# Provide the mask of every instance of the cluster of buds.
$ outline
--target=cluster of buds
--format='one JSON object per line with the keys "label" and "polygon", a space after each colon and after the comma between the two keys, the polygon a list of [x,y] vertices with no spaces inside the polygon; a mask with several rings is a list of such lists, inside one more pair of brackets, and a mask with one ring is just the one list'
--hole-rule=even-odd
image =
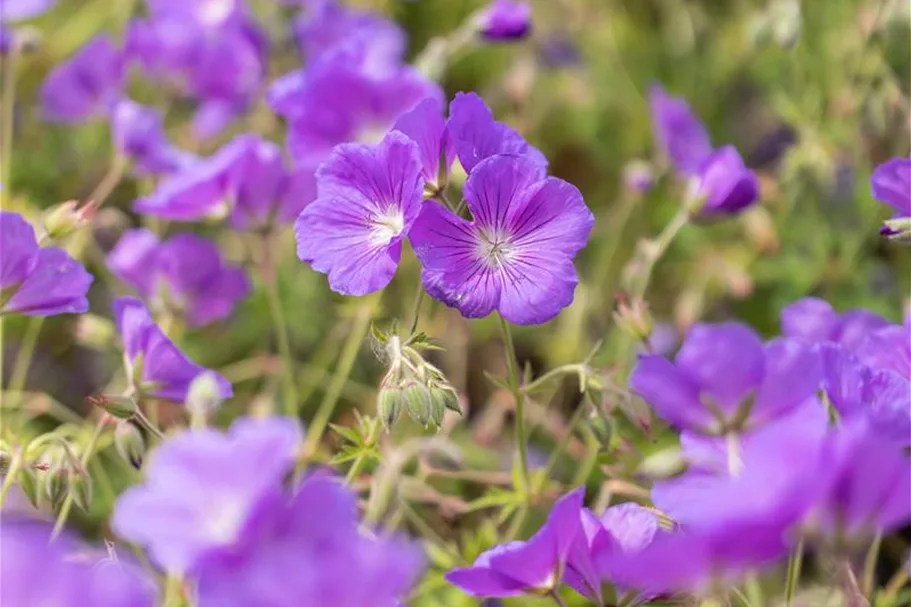
{"label": "cluster of buds", "polygon": [[374,336],[381,347],[381,357],[388,361],[388,370],[381,383],[377,406],[378,414],[387,430],[395,424],[403,410],[415,421],[425,427],[432,426],[437,430],[442,426],[445,409],[461,414],[457,393],[445,377],[441,370],[425,360],[421,352],[425,350],[438,349],[423,333],[415,334],[404,340],[393,331],[387,334],[374,328]]}
{"label": "cluster of buds", "polygon": [[[55,432],[42,435],[31,441],[21,449],[13,450],[10,457],[3,452],[8,467],[4,474],[16,472],[16,479],[22,492],[35,508],[57,509],[68,496],[78,508],[86,510],[90,507],[92,499],[92,483],[83,464],[73,451],[63,434]],[[12,459],[19,459],[14,467]]]}

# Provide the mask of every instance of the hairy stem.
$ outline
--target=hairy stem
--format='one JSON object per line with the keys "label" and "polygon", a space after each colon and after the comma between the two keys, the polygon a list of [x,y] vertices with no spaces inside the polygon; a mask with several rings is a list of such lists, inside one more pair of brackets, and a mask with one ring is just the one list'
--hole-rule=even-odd
{"label": "hairy stem", "polygon": [[527,439],[524,416],[525,398],[525,393],[520,384],[520,374],[511,331],[508,323],[502,316],[498,314],[499,327],[504,344],[507,367],[507,382],[515,402],[516,441],[520,468],[523,485],[520,490],[525,494],[526,500],[530,500],[531,496],[530,489],[530,476],[527,453]]}

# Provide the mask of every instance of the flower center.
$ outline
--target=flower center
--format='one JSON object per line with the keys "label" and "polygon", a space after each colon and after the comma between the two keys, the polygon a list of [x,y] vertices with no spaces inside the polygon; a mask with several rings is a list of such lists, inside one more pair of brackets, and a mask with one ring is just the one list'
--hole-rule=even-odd
{"label": "flower center", "polygon": [[381,213],[374,216],[370,221],[371,229],[369,240],[372,245],[383,246],[387,245],[395,238],[401,234],[404,229],[404,217],[402,211],[398,208],[393,206],[387,208]]}
{"label": "flower center", "polygon": [[478,246],[479,252],[483,260],[490,266],[499,267],[509,262],[515,254],[515,247],[511,244],[509,236],[506,232],[496,229],[487,229],[483,228],[479,230],[479,239]]}
{"label": "flower center", "polygon": [[234,0],[205,0],[199,8],[198,17],[203,24],[212,26],[221,24],[231,13],[234,8]]}

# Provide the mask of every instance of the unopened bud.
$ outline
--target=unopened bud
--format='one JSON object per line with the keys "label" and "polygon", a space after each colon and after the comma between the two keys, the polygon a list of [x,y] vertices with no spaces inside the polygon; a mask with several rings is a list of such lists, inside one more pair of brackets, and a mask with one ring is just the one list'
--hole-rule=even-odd
{"label": "unopened bud", "polygon": [[610,450],[614,433],[612,421],[604,415],[595,412],[590,421],[590,427],[595,437],[598,441],[601,447],[602,451],[606,451]]}
{"label": "unopened bud", "polygon": [[137,469],[141,467],[146,447],[145,442],[141,433],[133,424],[126,420],[122,420],[117,423],[114,432],[114,445],[119,455],[132,466]]}
{"label": "unopened bud", "polygon": [[403,404],[403,398],[402,389],[395,387],[384,387],[379,391],[377,407],[378,414],[386,430],[389,431],[399,418]]}
{"label": "unopened bud", "polygon": [[680,475],[686,470],[687,464],[680,450],[676,448],[671,448],[660,451],[645,458],[641,463],[638,469],[638,474],[650,480],[666,480]]}
{"label": "unopened bud", "polygon": [[117,395],[93,395],[85,399],[91,404],[101,408],[110,415],[119,419],[129,419],[136,411],[137,406],[135,400],[129,396]]}
{"label": "unopened bud", "polygon": [[649,163],[641,160],[634,160],[626,165],[624,169],[624,184],[629,191],[641,194],[648,192],[654,186],[655,180],[654,170]]}
{"label": "unopened bud", "polygon": [[462,413],[458,397],[455,391],[452,387],[433,384],[430,389],[431,391],[431,396],[435,401],[439,401],[443,405],[444,409],[448,409],[461,415]]}
{"label": "unopened bud", "polygon": [[67,467],[63,462],[58,462],[53,465],[42,475],[39,495],[40,501],[47,505],[51,509],[56,509],[63,500],[66,495],[68,490],[67,483]]}
{"label": "unopened bud", "polygon": [[652,319],[647,306],[644,300],[639,297],[630,302],[621,301],[614,315],[614,319],[619,327],[640,341],[646,342],[651,333],[653,325]]}
{"label": "unopened bud", "polygon": [[91,506],[93,493],[91,480],[86,471],[82,466],[77,467],[70,467],[67,472],[66,479],[66,488],[75,505],[86,512]]}
{"label": "unopened bud", "polygon": [[410,381],[405,384],[402,390],[403,399],[406,411],[411,418],[418,423],[424,426],[428,425],[432,418],[432,412],[433,402],[431,398],[430,392],[426,386],[416,381]]}
{"label": "unopened bud", "polygon": [[27,467],[21,470],[17,479],[22,492],[32,506],[37,508],[39,503],[39,474],[44,475],[44,472],[40,472],[31,467]]}
{"label": "unopened bud", "polygon": [[911,244],[911,217],[897,217],[889,220],[886,220],[880,230],[880,234],[891,241],[897,242],[903,244]]}
{"label": "unopened bud", "polygon": [[51,239],[58,240],[68,236],[80,228],[92,222],[98,207],[98,203],[90,202],[80,207],[77,201],[72,200],[60,204],[55,207],[45,216],[44,227],[47,234]]}
{"label": "unopened bud", "polygon": [[199,374],[190,384],[187,395],[186,405],[191,417],[194,426],[204,425],[209,417],[223,402],[221,389],[216,375],[209,370]]}

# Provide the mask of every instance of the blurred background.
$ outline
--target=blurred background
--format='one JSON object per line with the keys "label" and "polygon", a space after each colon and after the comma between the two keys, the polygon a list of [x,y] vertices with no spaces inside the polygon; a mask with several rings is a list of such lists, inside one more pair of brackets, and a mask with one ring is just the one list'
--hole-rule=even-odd
{"label": "blurred background", "polygon": [[[548,325],[517,330],[518,358],[536,373],[582,359],[599,340],[605,340],[595,359],[602,369],[623,375],[630,362],[630,341],[612,321],[624,269],[640,239],[655,235],[679,209],[683,189],[656,159],[647,98],[649,86],[657,82],[689,101],[708,126],[714,143],[734,143],[762,182],[761,204],[736,219],[686,228],[657,267],[646,301],[669,344],[697,320],[741,318],[768,337],[777,333],[781,306],[808,294],[828,299],[838,311],[861,306],[898,322],[906,315],[911,284],[910,250],[881,241],[877,229],[889,210],[871,198],[868,176],[878,163],[910,152],[911,10],[906,0],[532,0],[534,27],[531,37],[515,44],[475,45],[457,57],[442,80],[447,94],[474,89],[491,105],[497,118],[514,126],[550,158],[552,173],[579,186],[597,219],[592,239],[576,261],[581,279],[574,304]],[[60,0],[56,8],[33,22],[36,43],[16,67],[17,88],[10,207],[31,217],[65,200],[86,198],[108,171],[114,156],[107,122],[71,126],[42,122],[36,98],[44,76],[100,30],[121,38],[128,19],[143,8],[136,0]],[[98,277],[90,295],[93,317],[4,318],[4,382],[11,382],[23,343],[37,345],[24,385],[42,389],[71,411],[86,412],[85,398],[102,390],[121,364],[109,319],[111,297],[128,292],[105,270],[103,258],[126,228],[145,224],[164,235],[190,229],[214,238],[228,258],[256,269],[244,236],[213,226],[150,222],[130,212],[131,201],[153,189],[154,182],[126,177],[105,202],[91,234],[79,235],[71,247]],[[417,261],[408,254],[381,300],[344,298],[329,291],[325,278],[297,260],[291,230],[280,235],[279,292],[288,321],[305,425],[324,401],[338,392],[332,420],[351,425],[355,409],[373,415],[377,385],[385,370],[366,340],[346,349],[346,340],[371,321],[408,320],[419,278]],[[494,319],[468,322],[435,301],[422,316],[420,328],[446,348],[433,357],[462,394],[465,418],[448,420],[445,431],[463,450],[464,468],[485,473],[490,484],[508,483],[512,442],[509,395],[486,379],[485,372],[501,374],[505,365]],[[180,331],[175,340],[199,363],[218,369],[234,382],[236,396],[221,410],[224,417],[280,399],[280,367],[264,290],[259,287],[228,320],[198,331]],[[453,32],[482,3],[468,0],[350,1],[397,19],[410,34],[409,54],[417,57],[431,39]],[[465,505],[483,493],[484,484],[444,478],[415,500],[426,522],[447,538],[484,548],[484,529],[473,524]],[[189,134],[191,107],[169,102],[166,124],[171,140],[185,149],[208,154],[237,133],[250,129],[284,143],[284,126],[262,101],[220,138],[203,144]],[[532,456],[540,467],[563,434],[579,397],[571,376],[544,400],[531,404]],[[249,1],[272,38],[270,80],[301,65],[287,26],[293,9],[270,0]],[[594,463],[599,451],[587,436],[569,437],[566,457],[557,462],[555,477],[599,487],[608,475]],[[130,89],[135,100],[163,107],[162,91],[136,77]],[[408,420],[385,440],[394,442],[426,432]],[[103,519],[111,505],[98,499],[87,525]],[[637,443],[647,453],[663,445],[660,432]],[[354,359],[351,373],[338,377],[334,372],[348,352]],[[329,432],[324,453],[337,451],[342,439]],[[632,182],[652,174],[656,184],[646,191]],[[462,527],[473,530],[469,540],[459,536]]]}

